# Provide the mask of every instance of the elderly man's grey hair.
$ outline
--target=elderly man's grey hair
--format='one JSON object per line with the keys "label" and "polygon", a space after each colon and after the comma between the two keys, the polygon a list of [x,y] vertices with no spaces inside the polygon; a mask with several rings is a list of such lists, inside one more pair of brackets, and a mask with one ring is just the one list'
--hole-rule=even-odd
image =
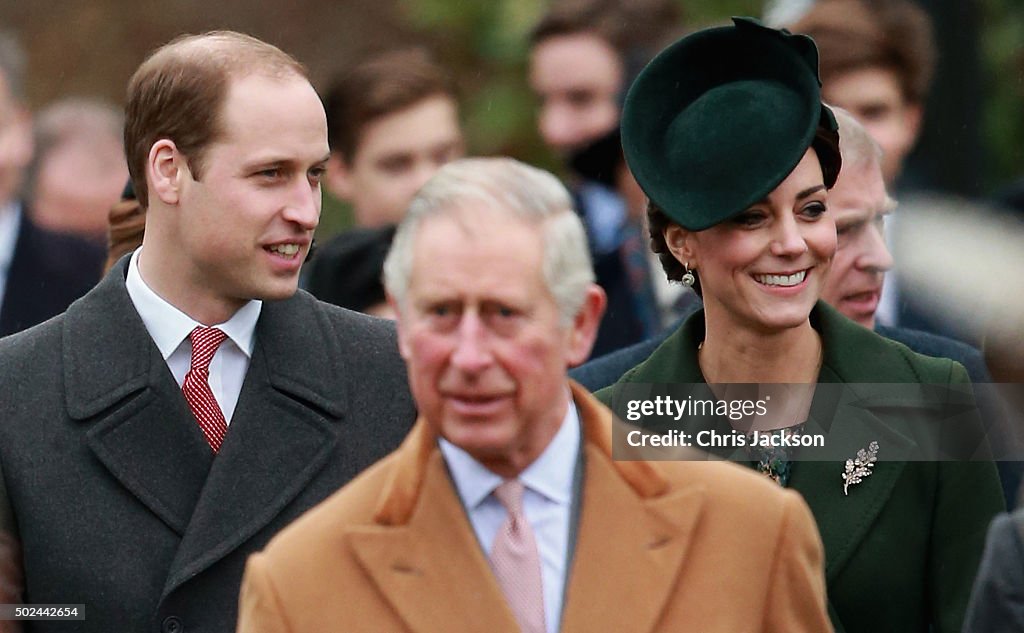
{"label": "elderly man's grey hair", "polygon": [[412,276],[413,246],[420,226],[429,218],[461,211],[458,218],[475,230],[488,230],[489,213],[485,211],[475,215],[471,211],[476,208],[510,215],[540,227],[543,238],[543,273],[547,286],[558,306],[563,325],[569,325],[584,305],[587,289],[594,279],[585,231],[573,207],[571,198],[564,186],[552,174],[509,158],[469,158],[448,163],[431,178],[412,200],[405,218],[399,227],[384,265],[384,281],[386,290],[401,306]]}
{"label": "elderly man's grey hair", "polygon": [[[76,141],[106,148],[102,141],[110,141],[109,145],[122,146],[122,157],[118,160],[123,161],[123,133],[124,117],[121,109],[102,99],[85,97],[67,97],[50,104],[36,115],[33,127],[35,150],[26,171],[24,187],[25,195],[31,202],[37,194],[36,188],[41,169],[46,159],[62,146]],[[109,151],[102,156],[109,155]]]}
{"label": "elderly man's grey hair", "polygon": [[834,106],[829,106],[832,110],[837,121],[840,140],[840,149],[843,165],[858,166],[881,162],[883,151],[881,147],[870,135],[860,122],[855,119],[853,115],[844,109]]}
{"label": "elderly man's grey hair", "polygon": [[15,101],[21,103],[25,101],[24,80],[26,64],[26,55],[17,38],[11,31],[0,30],[0,73],[11,95]]}

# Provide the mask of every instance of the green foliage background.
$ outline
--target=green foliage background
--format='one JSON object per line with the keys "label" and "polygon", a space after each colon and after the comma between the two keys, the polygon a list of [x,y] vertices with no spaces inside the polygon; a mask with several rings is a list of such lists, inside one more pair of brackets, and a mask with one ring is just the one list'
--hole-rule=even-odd
{"label": "green foliage background", "polygon": [[[456,70],[465,97],[464,116],[473,151],[479,154],[505,153],[557,170],[557,163],[542,149],[532,121],[535,104],[526,84],[526,35],[549,3],[545,0],[489,0],[481,3],[464,0],[397,0],[396,9],[412,28],[433,43],[442,60]],[[980,15],[981,68],[986,86],[982,118],[982,143],[988,167],[982,189],[987,191],[1024,174],[1024,11],[1021,0],[981,0]],[[728,20],[731,15],[761,15],[764,2],[756,0],[680,0],[686,29],[696,29]]]}
{"label": "green foliage background", "polygon": [[[462,97],[462,114],[473,155],[510,155],[557,172],[561,165],[543,146],[536,132],[534,116],[537,105],[526,81],[528,32],[549,5],[549,0],[395,0],[396,18],[432,48],[441,62],[454,71]],[[1024,11],[1021,0],[982,0],[978,8],[980,53],[984,91],[980,125],[984,166],[979,191],[989,193],[1024,175]],[[763,4],[760,0],[680,0],[685,29],[692,30],[727,21],[731,15],[761,16]],[[336,201],[326,201],[324,233],[332,233],[350,222],[345,207]]]}

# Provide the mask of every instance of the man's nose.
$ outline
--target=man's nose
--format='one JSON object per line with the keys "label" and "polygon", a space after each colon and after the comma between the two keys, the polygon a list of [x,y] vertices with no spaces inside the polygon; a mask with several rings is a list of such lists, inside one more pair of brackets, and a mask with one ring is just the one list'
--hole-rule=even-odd
{"label": "man's nose", "polygon": [[313,231],[318,226],[321,208],[321,189],[319,184],[311,184],[307,178],[301,178],[293,187],[284,214],[286,219],[297,224],[306,231]]}
{"label": "man's nose", "polygon": [[451,359],[452,365],[458,369],[470,373],[477,373],[483,370],[492,362],[493,358],[488,347],[486,330],[479,316],[472,312],[467,312],[461,320],[457,332],[456,346]]}
{"label": "man's nose", "polygon": [[894,263],[892,255],[887,246],[883,232],[880,227],[871,224],[863,234],[862,252],[857,259],[857,263],[860,268],[883,273],[891,269]]}

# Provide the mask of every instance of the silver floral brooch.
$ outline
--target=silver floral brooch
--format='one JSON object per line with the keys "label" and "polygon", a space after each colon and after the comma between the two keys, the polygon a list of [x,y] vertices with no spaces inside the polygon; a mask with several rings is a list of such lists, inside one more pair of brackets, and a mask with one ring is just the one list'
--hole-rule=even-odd
{"label": "silver floral brooch", "polygon": [[867,450],[861,449],[858,451],[855,459],[848,459],[845,463],[845,472],[841,475],[844,482],[843,490],[845,495],[848,495],[848,490],[851,485],[855,485],[861,483],[864,479],[872,474],[872,469],[877,459],[877,455],[879,447],[877,441],[872,441],[869,445]]}

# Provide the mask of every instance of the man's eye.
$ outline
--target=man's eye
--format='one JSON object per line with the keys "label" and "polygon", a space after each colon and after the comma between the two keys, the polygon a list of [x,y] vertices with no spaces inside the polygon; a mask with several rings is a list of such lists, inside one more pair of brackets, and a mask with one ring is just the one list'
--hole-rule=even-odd
{"label": "man's eye", "polygon": [[318,184],[322,179],[326,172],[326,169],[323,167],[312,168],[308,173],[308,176],[310,180]]}
{"label": "man's eye", "polygon": [[275,179],[280,177],[283,171],[279,168],[268,168],[256,172],[256,175],[262,178],[267,179]]}
{"label": "man's eye", "polygon": [[882,120],[887,117],[890,111],[889,105],[881,104],[862,107],[859,111],[859,118],[860,118],[866,121],[877,121]]}
{"label": "man's eye", "polygon": [[570,91],[567,95],[567,100],[570,105],[578,108],[586,106],[593,102],[595,100],[595,96],[593,92],[580,90],[582,91]]}
{"label": "man's eye", "polygon": [[410,159],[402,158],[383,160],[379,165],[382,171],[392,175],[398,175],[410,169],[412,165],[412,161]]}

